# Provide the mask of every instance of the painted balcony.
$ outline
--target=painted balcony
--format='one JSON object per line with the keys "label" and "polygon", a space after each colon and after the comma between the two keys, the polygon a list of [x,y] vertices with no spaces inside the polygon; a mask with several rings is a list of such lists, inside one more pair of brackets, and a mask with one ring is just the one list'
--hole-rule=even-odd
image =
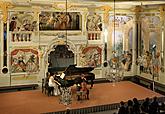
{"label": "painted balcony", "polygon": [[101,31],[88,31],[87,34],[88,40],[100,40],[101,38]]}

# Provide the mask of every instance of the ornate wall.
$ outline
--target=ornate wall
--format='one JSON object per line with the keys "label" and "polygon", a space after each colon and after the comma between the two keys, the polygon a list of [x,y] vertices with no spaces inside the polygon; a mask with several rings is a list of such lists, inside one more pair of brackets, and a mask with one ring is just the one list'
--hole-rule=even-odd
{"label": "ornate wall", "polygon": [[[26,7],[19,5],[7,2],[0,2],[0,14],[3,14],[0,17],[1,25],[0,32],[1,41],[0,39],[1,47],[0,52],[1,76],[6,80],[4,85],[8,85],[26,83],[36,83],[41,82],[41,78],[45,77],[46,73],[48,70],[48,56],[50,52],[54,50],[54,46],[67,44],[69,49],[74,53],[74,63],[80,66],[91,66],[95,67],[94,72],[97,78],[103,77],[103,69],[102,71],[104,61],[109,61],[111,59],[113,50],[117,50],[118,54],[121,54],[125,51],[130,51],[133,47],[134,43],[133,43],[132,39],[134,39],[134,26],[136,23],[133,17],[137,15],[132,9],[124,9],[120,10],[116,9],[116,14],[114,17],[114,10],[109,6],[104,5],[92,6],[84,5],[80,3],[72,3],[68,4],[67,8],[67,12],[65,16],[66,7],[64,2],[61,2],[44,5],[40,4],[30,4]],[[158,51],[162,50],[161,49],[161,40],[160,25],[159,12],[155,9],[151,9],[155,13],[145,12],[141,12],[139,18],[138,22],[141,22],[141,29],[137,28],[138,33],[143,41],[144,46],[144,50],[149,50],[151,44],[156,43]],[[6,52],[4,52],[4,31],[4,24],[7,24],[7,41],[7,46]],[[105,35],[105,30],[109,31],[108,32],[108,36]],[[7,61],[7,65],[3,65],[4,61]],[[8,70],[7,72],[3,72],[4,68]],[[105,45],[105,44],[107,44],[107,50]],[[4,57],[5,53],[6,54],[8,55]],[[105,55],[107,59],[105,60]]]}

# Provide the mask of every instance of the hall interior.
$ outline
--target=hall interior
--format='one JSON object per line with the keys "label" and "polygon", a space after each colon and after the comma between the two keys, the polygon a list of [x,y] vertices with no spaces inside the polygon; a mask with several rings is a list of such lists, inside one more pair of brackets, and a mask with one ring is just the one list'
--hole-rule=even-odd
{"label": "hall interior", "polygon": [[[165,32],[164,28],[165,24],[165,2],[162,0],[156,1],[158,0],[132,0],[134,1],[126,0],[46,0],[0,0],[0,24],[1,26],[0,31],[1,37],[0,42],[1,46],[0,51],[1,56],[0,57],[0,86],[6,86],[30,84],[37,84],[41,85],[42,78],[45,78],[48,71],[48,67],[53,63],[53,67],[68,67],[69,64],[75,64],[82,67],[94,67],[93,73],[95,74],[96,79],[110,79],[109,75],[113,74],[111,65],[114,57],[118,59],[118,63],[122,63],[120,71],[122,77],[129,77],[140,76],[153,82],[154,63],[153,61],[158,54],[159,66],[159,79],[154,78],[154,81],[164,85],[165,83],[164,71],[165,61]],[[68,51],[63,51],[59,52],[58,47],[64,47],[68,47]],[[107,66],[103,65],[107,62]],[[143,69],[140,69],[141,65]]]}

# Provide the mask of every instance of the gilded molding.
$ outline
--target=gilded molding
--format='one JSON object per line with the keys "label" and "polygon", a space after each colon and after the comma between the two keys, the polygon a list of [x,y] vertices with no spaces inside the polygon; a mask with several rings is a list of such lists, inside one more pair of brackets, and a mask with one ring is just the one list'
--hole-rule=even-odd
{"label": "gilded molding", "polygon": [[0,1],[0,7],[2,10],[3,18],[3,22],[6,23],[7,23],[8,13],[8,9],[13,7],[13,6],[10,2],[6,2]]}
{"label": "gilded molding", "polygon": [[66,3],[55,3],[51,6],[57,10],[66,10],[66,8],[69,9],[73,7],[71,3],[67,3],[67,5],[66,7]]}
{"label": "gilded molding", "polygon": [[108,6],[101,6],[103,7],[99,7],[104,11],[104,24],[105,22],[108,26],[109,22],[109,11],[113,10],[112,9],[112,7]]}
{"label": "gilded molding", "polygon": [[137,21],[140,20],[140,15],[139,14],[145,10],[140,6],[137,6],[132,9],[130,10],[133,12],[135,12],[136,17]]}
{"label": "gilded molding", "polygon": [[[65,35],[66,33],[66,32],[55,32],[51,31],[53,32],[40,32],[40,35],[51,36],[58,36],[58,37],[62,35]],[[82,34],[81,30],[80,32],[73,32],[75,33],[68,32],[67,31],[67,36],[77,36]]]}
{"label": "gilded molding", "polygon": [[163,5],[159,7],[160,15],[161,22],[162,21],[164,21],[165,15],[165,5]]}
{"label": "gilded molding", "polygon": [[131,10],[132,12],[139,13],[144,11],[142,7],[141,6],[137,6],[132,9]]}
{"label": "gilded molding", "polygon": [[33,8],[32,6],[34,13],[34,20],[37,21],[38,19],[38,14],[41,12],[41,8],[36,6],[34,6]]}
{"label": "gilded molding", "polygon": [[99,10],[104,11],[104,23],[108,24],[109,22],[109,10],[110,12],[113,8],[109,6],[99,6],[101,7],[97,7],[94,9],[101,11]]}
{"label": "gilded molding", "polygon": [[112,7],[108,6],[101,6],[99,7],[95,9],[97,9],[105,11],[106,13],[110,11],[111,9],[112,11]]}

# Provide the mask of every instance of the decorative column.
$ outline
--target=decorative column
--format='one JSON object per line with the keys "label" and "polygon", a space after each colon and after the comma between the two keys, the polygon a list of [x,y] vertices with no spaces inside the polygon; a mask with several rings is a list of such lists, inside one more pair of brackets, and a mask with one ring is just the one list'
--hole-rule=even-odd
{"label": "decorative column", "polygon": [[165,70],[165,5],[161,6],[160,5],[159,11],[160,9],[160,16],[161,26],[160,30],[161,28],[161,65]]}
{"label": "decorative column", "polygon": [[[2,25],[1,29],[2,31],[1,35],[3,40],[2,41],[2,56],[3,60],[2,58],[3,66],[2,64],[3,70],[2,68],[3,73],[6,73],[4,74],[8,73],[9,65],[10,64],[9,59],[10,56],[9,55],[10,51],[9,53],[9,43],[10,39],[8,39],[9,24],[8,15],[8,9],[13,7],[13,5],[9,2],[0,1],[0,8],[2,11],[3,18],[2,16],[3,23],[0,25]],[[6,31],[6,39],[3,38],[5,38],[4,35],[4,31]]]}
{"label": "decorative column", "polygon": [[[86,33],[86,25],[87,21],[86,23],[87,19],[87,9],[83,9],[86,11],[80,13],[82,17],[82,24],[81,29],[82,27],[83,35],[85,35]],[[88,35],[86,35],[86,36],[87,36]]]}
{"label": "decorative column", "polygon": [[4,54],[3,50],[4,38],[2,37],[4,37],[3,33],[4,35],[3,27],[4,29],[3,22],[2,20],[0,23],[0,31],[1,29],[0,34],[0,38],[1,36],[0,41],[0,49],[1,47],[0,56],[1,60],[0,61],[1,61],[0,64],[1,62],[0,69],[4,68],[3,67],[3,54]]}
{"label": "decorative column", "polygon": [[138,27],[139,14],[142,10],[140,6],[136,6],[133,10],[134,14],[133,21],[133,36],[132,51],[132,68],[133,74],[136,74],[137,72],[137,67],[136,62],[138,54],[137,52],[139,48],[137,47],[139,46],[137,42],[140,40],[138,40],[139,38],[138,39],[139,35],[138,30],[139,32]]}
{"label": "decorative column", "polygon": [[75,51],[74,64],[77,64],[77,66],[80,66],[80,52],[79,48],[80,50],[80,45],[78,44],[77,43]]}
{"label": "decorative column", "polygon": [[2,11],[3,18],[2,18],[4,23],[7,23],[8,13],[8,9],[13,7],[13,6],[10,2],[6,2],[0,1],[0,8]]}
{"label": "decorative column", "polygon": [[104,55],[105,57],[106,55],[105,59],[106,57],[106,60],[110,60],[110,55],[111,51],[109,50],[111,50],[110,39],[110,34],[109,36],[110,32],[109,34],[110,30],[108,29],[109,27],[109,11],[112,10],[112,7],[108,6],[101,6],[99,9],[104,11],[103,16],[103,21],[104,27],[103,25],[104,31],[104,48],[106,51]]}

